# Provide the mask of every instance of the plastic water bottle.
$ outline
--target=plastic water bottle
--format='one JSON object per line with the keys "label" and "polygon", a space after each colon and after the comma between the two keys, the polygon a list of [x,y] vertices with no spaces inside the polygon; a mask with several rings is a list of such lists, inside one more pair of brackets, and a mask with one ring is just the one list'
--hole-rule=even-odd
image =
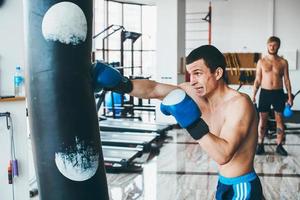
{"label": "plastic water bottle", "polygon": [[17,65],[16,70],[14,77],[14,89],[15,95],[16,97],[20,96],[24,96],[24,87],[23,89],[24,83],[24,79],[21,72],[21,68],[22,67],[18,66]]}

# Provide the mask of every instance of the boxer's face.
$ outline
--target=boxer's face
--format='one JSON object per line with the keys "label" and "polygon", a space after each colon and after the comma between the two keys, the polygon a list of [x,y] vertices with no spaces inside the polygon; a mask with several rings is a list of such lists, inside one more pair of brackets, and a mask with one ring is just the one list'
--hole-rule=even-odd
{"label": "boxer's face", "polygon": [[210,69],[211,68],[208,68],[204,60],[200,59],[188,65],[187,66],[187,70],[190,74],[190,83],[195,90],[197,96],[203,97],[207,95],[213,91],[216,87],[218,79],[216,75],[216,73],[212,73]]}

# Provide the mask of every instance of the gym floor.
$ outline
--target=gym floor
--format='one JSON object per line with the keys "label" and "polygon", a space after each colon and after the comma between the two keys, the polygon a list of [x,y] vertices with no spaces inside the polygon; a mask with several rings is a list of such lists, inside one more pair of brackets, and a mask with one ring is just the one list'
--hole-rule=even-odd
{"label": "gym floor", "polygon": [[[194,142],[184,130],[177,129],[168,132],[169,137],[165,142],[158,156],[145,165],[142,174],[107,174],[110,192],[110,198],[114,200],[121,199],[165,200],[167,199],[190,200],[214,199],[214,195],[218,176],[216,163],[207,156],[202,150],[198,144]],[[287,133],[285,148],[289,152],[289,156],[283,157],[275,154],[275,140],[266,138],[265,143],[266,155],[255,157],[255,169],[261,180],[263,188],[265,199],[296,200],[300,200],[300,129]]]}
{"label": "gym floor", "polygon": [[[216,163],[211,159],[207,155],[193,139],[182,129],[169,130],[158,155],[146,162],[143,166],[143,171],[140,173],[107,173],[107,179],[109,190],[109,195],[111,200],[164,200],[168,199],[177,200],[213,200],[216,188],[218,175]],[[266,137],[265,142],[266,155],[258,156],[255,157],[255,169],[261,180],[265,199],[270,200],[300,200],[300,149],[300,113],[295,113],[294,117],[286,123],[288,129],[294,129],[286,131],[286,140],[285,147],[290,156],[284,157],[276,154],[275,151],[276,146],[274,137]],[[137,162],[143,162],[149,158],[150,154],[143,154],[142,158],[137,158]],[[38,200],[38,196],[31,199]]]}

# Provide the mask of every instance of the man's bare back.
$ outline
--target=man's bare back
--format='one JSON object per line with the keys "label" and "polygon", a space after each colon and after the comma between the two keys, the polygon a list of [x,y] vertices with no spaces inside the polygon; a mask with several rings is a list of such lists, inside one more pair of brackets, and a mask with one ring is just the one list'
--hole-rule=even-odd
{"label": "man's bare back", "polygon": [[[238,148],[235,154],[229,162],[223,165],[219,165],[219,170],[221,175],[228,177],[236,177],[250,172],[254,170],[253,166],[253,162],[255,150],[257,142],[258,133],[257,132],[257,119],[253,105],[249,97],[234,90],[229,93],[229,100],[225,99],[221,104],[223,104],[223,108],[221,108],[219,112],[212,113],[212,118],[220,121],[213,125],[212,129],[218,128],[222,127],[225,120],[230,120],[235,117],[236,110],[240,109],[244,109],[245,114],[244,119],[241,119],[241,126],[249,126],[246,134],[245,132],[245,137]],[[217,116],[222,112],[223,109],[224,114],[219,120]],[[242,121],[251,121],[250,124],[244,123]],[[246,106],[240,107],[239,104],[247,104]],[[225,137],[222,135],[216,135],[221,137]],[[236,104],[238,106],[233,106]],[[232,134],[228,132],[227,134]]]}
{"label": "man's bare back", "polygon": [[[253,162],[257,140],[258,135],[257,130],[257,125],[258,121],[257,116],[250,98],[244,94],[238,92],[228,87],[225,86],[224,95],[220,94],[220,99],[216,106],[211,106],[193,92],[189,85],[182,86],[187,92],[197,103],[199,107],[202,112],[202,118],[206,121],[209,126],[210,132],[216,136],[224,139],[232,137],[240,137],[237,135],[232,135],[234,131],[222,131],[224,123],[228,120],[240,120],[239,126],[244,126],[244,130],[248,130],[242,134],[243,140],[240,144],[236,151],[236,152],[229,162],[221,165],[218,165],[220,174],[227,177],[236,177],[253,171]],[[241,109],[243,113],[243,117],[239,119],[234,119],[240,116],[235,114],[241,111]]]}
{"label": "man's bare back", "polygon": [[190,82],[181,84],[178,86],[169,85],[147,80],[134,80],[133,89],[131,95],[141,98],[157,98],[162,100],[161,107],[162,113],[173,116],[181,127],[185,129],[193,139],[197,141],[201,147],[208,155],[212,159],[218,164],[220,174],[218,178],[218,184],[216,194],[216,199],[231,199],[242,194],[244,199],[254,197],[261,200],[262,194],[262,189],[260,181],[254,170],[253,163],[255,149],[257,142],[257,116],[253,105],[249,97],[238,92],[228,87],[226,79],[226,62],[224,56],[216,47],[209,45],[203,45],[193,50],[186,58],[186,67],[187,71],[190,75]]}

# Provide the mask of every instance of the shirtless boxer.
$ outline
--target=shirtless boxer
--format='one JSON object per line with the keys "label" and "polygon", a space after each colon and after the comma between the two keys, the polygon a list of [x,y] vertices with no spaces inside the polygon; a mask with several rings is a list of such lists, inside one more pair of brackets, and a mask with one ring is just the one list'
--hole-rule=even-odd
{"label": "shirtless boxer", "polygon": [[[123,76],[119,75],[108,66],[102,63],[95,64],[94,86],[97,88],[103,88],[125,93],[141,98],[154,98],[162,100],[161,110],[164,114],[173,115],[181,127],[186,129],[189,134],[197,141],[202,148],[211,158],[217,162],[219,169],[219,178],[216,195],[216,199],[262,199],[262,190],[260,181],[254,170],[253,163],[258,136],[257,131],[257,125],[258,121],[253,103],[249,97],[230,88],[226,82],[226,75],[225,70],[226,64],[224,56],[216,47],[209,45],[205,45],[193,50],[186,59],[187,65],[187,70],[190,74],[190,82],[181,84],[179,86],[164,84],[149,80],[130,80]],[[111,82],[107,84],[106,77],[110,77]]]}

